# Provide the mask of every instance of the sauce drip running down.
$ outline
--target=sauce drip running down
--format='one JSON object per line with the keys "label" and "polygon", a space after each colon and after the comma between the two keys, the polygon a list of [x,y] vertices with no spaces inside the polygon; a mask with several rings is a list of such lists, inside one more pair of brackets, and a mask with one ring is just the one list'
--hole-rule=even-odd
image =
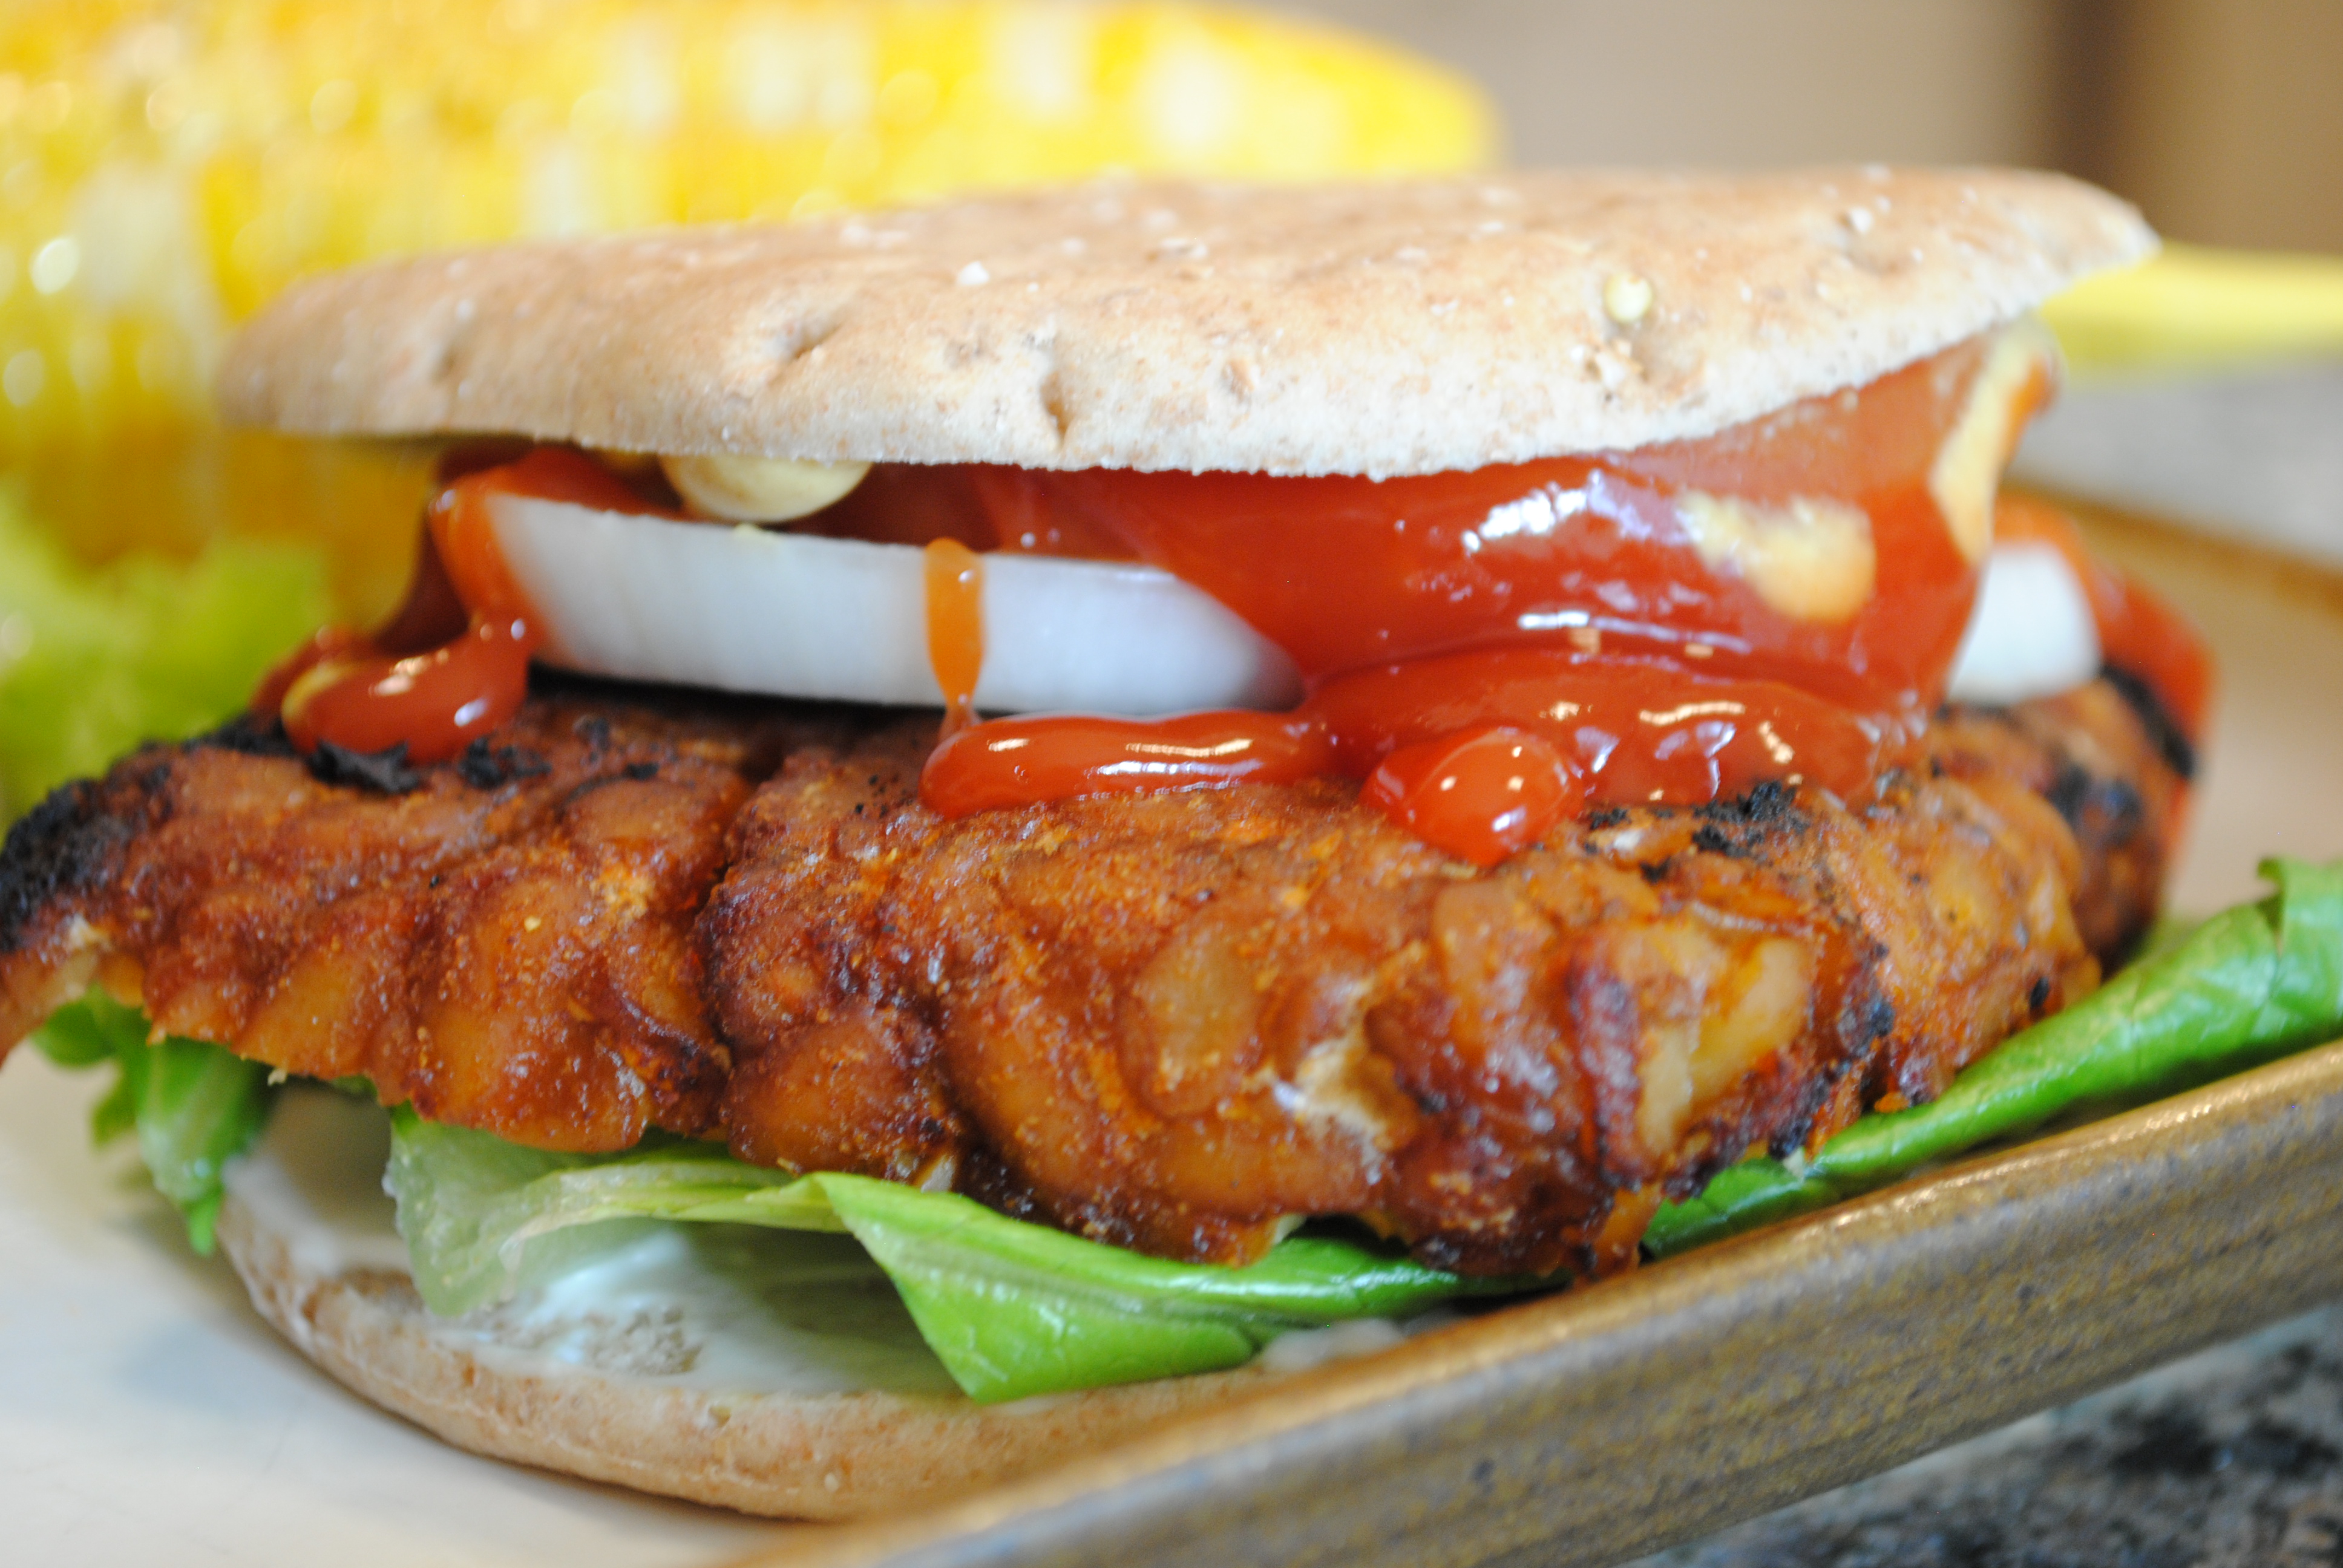
{"label": "sauce drip running down", "polygon": [[[1367,798],[1426,841],[1465,861],[1493,865],[1585,806],[1713,799],[1771,780],[1809,782],[1851,796],[1871,779],[1885,745],[1898,738],[1821,699],[1775,682],[1693,678],[1657,665],[1561,649],[1527,648],[1470,652],[1360,671],[1324,683],[1292,714],[1208,713],[1157,722],[1063,717],[992,720],[950,735],[931,756],[921,779],[922,801],[944,816],[1078,795],[1148,792],[1244,782],[1292,783],[1333,772],[1371,780]],[[1435,803],[1417,787],[1429,778],[1454,776]]]}
{"label": "sauce drip running down", "polygon": [[981,558],[965,545],[951,538],[938,538],[925,545],[924,578],[929,659],[945,703],[944,735],[953,734],[974,721],[974,693],[981,674],[984,648]]}
{"label": "sauce drip running down", "polygon": [[[1989,347],[1979,338],[1858,388],[1807,401],[1709,437],[1615,453],[1387,479],[1112,470],[1023,471],[976,467],[876,469],[862,491],[806,522],[809,530],[921,543],[943,531],[975,548],[1142,559],[1211,594],[1288,652],[1309,678],[1484,646],[1547,643],[1663,659],[1681,668],[1786,681],[1866,713],[1935,707],[1974,599],[1976,567],[1953,538],[1929,482],[1940,448],[1963,415]],[[1766,597],[1767,566],[1796,567],[1825,543],[1864,553],[1871,586],[1848,613],[1803,614]]]}
{"label": "sauce drip running down", "polygon": [[[1065,718],[995,719],[947,738],[922,774],[922,800],[943,815],[1080,794],[1203,787],[1243,778],[1286,781],[1332,770],[1368,781],[1366,797],[1414,833],[1464,860],[1493,864],[1585,805],[1704,802],[1775,779],[1856,795],[1937,706],[1975,597],[1977,551],[1956,538],[1938,498],[1940,458],[1985,395],[1999,396],[2003,448],[2049,386],[2046,361],[2012,384],[1979,386],[1996,340],[1979,337],[1852,391],[1818,397],[1696,442],[1385,481],[1216,474],[928,469],[920,501],[895,514],[900,526],[945,530],[978,548],[1123,554],[1165,568],[1224,602],[1296,659],[1311,694],[1292,715],[1199,714],[1165,727]],[[1982,451],[1986,505],[2006,449]]]}
{"label": "sauce drip running down", "polygon": [[[1990,446],[2004,447],[2048,386],[2046,366],[1983,376],[1996,347],[1978,338],[1880,379],[1694,442],[1396,480],[885,465],[798,530],[923,547],[928,657],[948,713],[921,779],[922,801],[946,817],[1072,796],[1353,777],[1370,804],[1443,852],[1485,867],[1520,849],[1587,806],[1699,803],[1778,780],[1857,797],[1936,707],[1976,591],[1979,541],[1956,536],[1945,509],[1946,453],[1966,452],[1990,392]],[[488,501],[499,492],[674,518],[585,453],[541,447],[504,461],[458,454],[446,467],[407,604],[372,637],[330,628],[264,684],[256,705],[278,708],[295,743],[442,760],[506,720],[520,704],[541,628],[498,548]],[[984,652],[983,549],[1141,560],[1174,573],[1229,606],[1296,659],[1310,695],[1291,713],[1222,712],[1151,721],[1066,716],[973,721]],[[2146,680],[2193,740],[2210,689],[2202,647],[2162,602],[2091,560],[2068,522],[2038,503],[2001,502],[2004,530],[2058,546],[2091,598],[2109,660]],[[1956,490],[1989,510],[1995,467]]]}
{"label": "sauce drip running down", "polygon": [[1536,842],[1553,823],[1576,811],[1584,792],[1554,748],[1534,733],[1506,726],[1490,726],[1396,749],[1386,755],[1363,786],[1363,797],[1421,839],[1462,859],[1485,865]]}
{"label": "sauce drip running down", "polygon": [[445,761],[509,719],[526,698],[529,658],[542,641],[542,629],[513,578],[498,545],[487,501],[499,490],[610,510],[657,511],[611,472],[578,451],[538,447],[511,462],[468,469],[468,457],[459,451],[442,468],[442,484],[430,505],[418,564],[406,603],[386,626],[369,637],[346,628],[327,628],[265,679],[253,702],[257,710],[277,709],[294,745],[307,754],[324,743],[365,755],[402,749],[408,762]]}
{"label": "sauce drip running down", "polygon": [[921,781],[922,802],[946,817],[1083,794],[1135,793],[1245,783],[1291,783],[1338,770],[1338,758],[1324,728],[1307,717],[1232,710],[1150,720],[1071,716],[1041,717],[976,725],[945,739],[931,757]]}

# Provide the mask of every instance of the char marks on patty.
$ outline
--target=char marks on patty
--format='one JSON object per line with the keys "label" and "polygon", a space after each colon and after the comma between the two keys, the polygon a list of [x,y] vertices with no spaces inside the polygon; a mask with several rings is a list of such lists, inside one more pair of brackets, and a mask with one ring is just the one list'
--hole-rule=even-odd
{"label": "char marks on patty", "polygon": [[463,762],[427,769],[399,791],[322,772],[249,726],[132,756],[101,780],[67,788],[10,835],[1,896],[15,913],[15,950],[0,957],[0,1039],[21,1036],[55,998],[52,974],[95,962],[101,984],[141,1002],[159,1027],[319,1078],[365,1074],[390,1102],[412,1101],[424,1114],[548,1147],[599,1151],[630,1146],[647,1127],[710,1134],[730,1058],[709,1027],[691,923],[721,867],[724,829],[774,759],[814,731],[780,710],[677,703],[667,713],[627,707],[621,734],[594,696],[535,700],[505,733],[488,770]]}
{"label": "char marks on patty", "polygon": [[480,753],[427,769],[400,794],[326,781],[256,732],[149,749],[55,797],[13,831],[0,862],[0,1039],[19,1036],[92,975],[172,1030],[318,1077],[361,1073],[429,1116],[549,1148],[621,1149],[650,1127],[727,1140],[748,1159],[950,1184],[1000,1206],[1164,1255],[1236,1261],[1258,1255],[1291,1214],[1357,1215],[1436,1264],[1483,1272],[1609,1266],[1630,1253],[1642,1214],[1757,1146],[1785,1151],[1832,1131],[1886,1095],[1919,1101],[2013,1029],[2084,993],[2151,914],[2179,787],[2132,708],[2105,686],[2006,713],[1956,712],[1865,801],[1774,786],[1711,808],[1605,809],[1483,873],[1403,835],[1341,781],[1069,800],[942,821],[916,802],[933,719],[549,685]]}

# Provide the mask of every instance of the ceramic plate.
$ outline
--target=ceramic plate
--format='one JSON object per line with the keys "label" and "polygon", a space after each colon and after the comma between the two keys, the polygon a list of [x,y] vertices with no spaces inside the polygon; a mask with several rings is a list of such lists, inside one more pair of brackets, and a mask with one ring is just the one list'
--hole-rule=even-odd
{"label": "ceramic plate", "polygon": [[[135,1171],[85,1149],[83,1116],[97,1087],[22,1054],[0,1082],[0,1516],[27,1562],[314,1563],[327,1543],[336,1563],[710,1564],[747,1556],[771,1563],[1431,1563],[1603,1562],[1696,1533],[1851,1479],[2343,1292],[2343,1046],[2336,1046],[1588,1290],[1460,1322],[1375,1357],[1297,1376],[1278,1398],[1166,1429],[1137,1443],[910,1522],[837,1530],[765,1525],[471,1459],[347,1395],[262,1327],[223,1264],[193,1262]],[[2253,895],[2259,855],[2343,853],[2343,728],[2332,721],[2343,679],[2343,581],[2247,551],[2139,524],[2099,518],[2100,542],[2194,613],[2224,662],[2224,703],[2175,904],[2199,912]]]}

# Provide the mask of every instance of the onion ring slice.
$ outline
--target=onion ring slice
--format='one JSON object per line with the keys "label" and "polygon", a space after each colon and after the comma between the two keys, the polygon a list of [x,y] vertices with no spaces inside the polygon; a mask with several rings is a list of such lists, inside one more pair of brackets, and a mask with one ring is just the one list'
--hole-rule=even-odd
{"label": "onion ring slice", "polygon": [[1948,699],[1983,705],[2004,705],[2067,691],[2095,678],[2102,663],[2102,648],[2090,604],[2065,558],[2053,547],[2029,542],[1996,543],[1986,559],[1975,608],[1956,658],[1948,688]]}
{"label": "onion ring slice", "polygon": [[[923,551],[917,548],[617,513],[503,493],[489,502],[498,542],[517,582],[545,626],[544,662],[585,673],[774,695],[910,706],[939,707],[944,701],[929,660]],[[1161,570],[1120,563],[992,552],[983,558],[984,651],[975,706],[989,712],[1077,711],[1145,717],[1218,708],[1283,709],[1300,700],[1302,685],[1291,659],[1220,603]]]}
{"label": "onion ring slice", "polygon": [[[772,695],[934,708],[944,701],[929,660],[923,553],[917,548],[618,513],[502,493],[489,502],[498,539],[516,580],[545,625],[544,661],[578,672]],[[1300,700],[1302,687],[1292,660],[1224,607],[1166,572],[1140,565],[992,552],[984,557],[985,656],[975,706],[988,712],[1081,712],[1141,718],[1222,708],[1283,709]],[[2101,654],[2087,600],[2055,549],[2016,542],[1992,550],[1950,686],[1953,700],[2002,704],[2070,689],[2096,675]]]}

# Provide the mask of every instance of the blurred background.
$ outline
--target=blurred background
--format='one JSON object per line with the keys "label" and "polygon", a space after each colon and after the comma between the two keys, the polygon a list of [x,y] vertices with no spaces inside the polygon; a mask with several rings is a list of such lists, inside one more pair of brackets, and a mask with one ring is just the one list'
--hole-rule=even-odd
{"label": "blurred background", "polygon": [[2037,484],[2343,567],[2343,2],[2311,0],[1282,0],[1278,9],[1371,30],[1454,66],[1484,85],[1503,119],[1510,157],[1523,164],[1681,164],[1753,167],[1824,161],[2010,164],[2064,170],[2113,189],[2138,205],[2172,246],[2161,259],[2128,276],[2089,282],[2046,311],[2064,343],[2072,377],[2068,392],[2029,432],[2016,472]]}
{"label": "blurred background", "polygon": [[2026,455],[2050,482],[2227,517],[2252,510],[2304,549],[2343,561],[2343,403],[2227,401],[2240,443],[2285,427],[2299,460],[2254,468],[2284,494],[2190,496],[2167,474],[2169,424],[2205,425],[2202,408],[2167,397],[2169,375],[2298,376],[2342,344],[2343,190],[2343,4],[2297,0],[1271,0],[1247,7],[1116,0],[0,0],[0,821],[140,738],[185,732],[231,709],[260,668],[318,619],[377,617],[403,585],[427,465],[417,451],[321,446],[218,429],[209,415],[208,381],[225,335],[260,302],[304,273],[386,255],[506,237],[707,220],[774,219],[1114,171],[1267,179],[1436,173],[1518,162],[1756,166],[1823,160],[2016,163],[2067,169],[2116,188],[2184,246],[2141,272],[2085,286],[2051,313],[2082,376],[2124,374],[2105,398],[2070,397]]}
{"label": "blurred background", "polygon": [[1287,0],[1275,8],[1373,30],[1457,66],[1485,85],[1502,111],[1513,156],[1522,163],[1696,164],[1751,167],[1814,161],[1982,162],[2066,169],[2131,197],[2167,236],[2207,245],[2343,251],[2343,7],[2329,0]]}

